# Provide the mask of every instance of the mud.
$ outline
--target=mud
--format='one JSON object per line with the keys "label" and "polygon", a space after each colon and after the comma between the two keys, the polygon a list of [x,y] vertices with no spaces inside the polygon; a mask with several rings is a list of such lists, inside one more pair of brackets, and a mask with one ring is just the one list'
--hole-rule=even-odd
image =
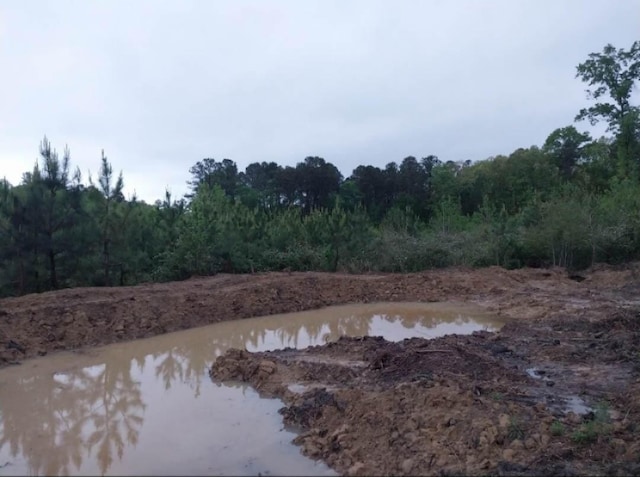
{"label": "mud", "polygon": [[621,292],[629,303],[638,298],[634,268],[618,271],[610,269],[597,270],[580,282],[570,279],[564,270],[523,270],[511,271],[493,267],[479,270],[454,269],[437,270],[416,274],[356,275],[317,273],[273,273],[246,275],[221,275],[178,282],[114,288],[87,288],[71,289],[0,300],[0,366],[58,350],[69,350],[143,338],[228,320],[315,309],[333,305],[352,303],[424,301],[469,301],[478,303],[502,315],[520,318],[537,318],[553,312],[565,311],[573,316],[580,315],[586,308],[619,304]]}
{"label": "mud", "polygon": [[231,321],[78,352],[59,352],[0,370],[0,462],[7,464],[0,469],[1,475],[337,475],[321,462],[306,458],[292,442],[296,435],[291,429],[283,429],[278,409],[283,405],[281,400],[260,398],[246,383],[211,383],[208,372],[215,358],[231,348],[265,351],[293,346],[299,348],[335,341],[341,336],[382,335],[395,342],[411,335],[438,336],[453,332],[469,333],[475,330],[500,328],[502,321],[470,306],[442,303],[379,303],[337,306],[316,310]]}
{"label": "mud", "polygon": [[296,440],[305,455],[324,461],[341,474],[353,475],[489,475],[633,475],[640,472],[640,298],[640,275],[636,264],[620,268],[602,267],[571,277],[561,270],[448,269],[408,275],[351,275],[308,273],[281,273],[192,279],[186,282],[113,289],[76,289],[0,301],[0,365],[5,365],[60,349],[73,349],[139,338],[206,324],[260,315],[313,309],[335,304],[388,301],[465,301],[510,320],[498,333],[480,331],[468,336],[451,335],[430,340],[415,338],[396,343],[374,338],[346,338],[309,349],[251,353],[233,349],[217,359],[210,371],[215,380],[250,382],[262,395],[280,397],[285,403],[281,418],[301,431]]}
{"label": "mud", "polygon": [[[513,318],[498,333],[476,332],[469,336],[447,336],[429,340],[414,337],[395,344],[380,338],[342,338],[337,342],[305,349],[255,353],[232,349],[214,363],[210,373],[214,380],[238,380],[250,383],[263,395],[279,397],[287,404],[281,411],[284,422],[302,430],[296,440],[305,455],[324,461],[343,475],[634,475],[640,471],[640,310],[636,309],[632,273],[622,280],[623,272],[603,271],[594,273],[579,282],[550,276],[523,282],[521,292],[498,290],[475,299]],[[505,298],[496,304],[496,294]]]}
{"label": "mud", "polygon": [[[538,342],[527,338],[527,326],[507,324],[500,333],[476,332],[470,336],[448,336],[431,340],[416,338],[393,344],[381,338],[342,338],[336,342],[307,349],[254,353],[232,349],[214,363],[210,374],[216,379],[249,381],[263,395],[281,397],[287,405],[281,411],[285,423],[298,426],[304,432],[295,440],[309,457],[320,458],[341,473],[351,475],[405,475],[428,474],[569,475],[636,474],[640,469],[640,440],[637,433],[640,403],[637,363],[624,357],[640,351],[639,315],[626,311],[602,323],[604,327],[621,318],[631,339],[610,351],[610,344],[621,329],[610,331],[598,338],[588,332],[573,332],[555,321],[556,329],[537,330]],[[539,374],[535,378],[528,372],[534,365]]]}

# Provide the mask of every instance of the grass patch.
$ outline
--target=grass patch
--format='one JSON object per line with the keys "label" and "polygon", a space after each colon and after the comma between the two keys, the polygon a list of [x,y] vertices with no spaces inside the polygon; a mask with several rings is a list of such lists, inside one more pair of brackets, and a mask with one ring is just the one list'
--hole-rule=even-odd
{"label": "grass patch", "polygon": [[524,430],[520,422],[516,417],[512,417],[508,427],[508,431],[507,435],[508,439],[512,441],[518,439],[523,440],[524,436]]}
{"label": "grass patch", "polygon": [[593,419],[580,425],[580,427],[572,433],[571,438],[574,443],[583,445],[598,442],[600,439],[608,437],[611,430],[611,428],[608,403],[602,402],[596,406],[594,413]]}
{"label": "grass patch", "polygon": [[502,393],[495,391],[491,393],[490,393],[489,397],[493,400],[499,402],[503,400],[504,399],[504,395]]}
{"label": "grass patch", "polygon": [[565,431],[564,425],[559,421],[555,421],[551,424],[550,429],[550,431],[553,436],[560,436],[564,435]]}

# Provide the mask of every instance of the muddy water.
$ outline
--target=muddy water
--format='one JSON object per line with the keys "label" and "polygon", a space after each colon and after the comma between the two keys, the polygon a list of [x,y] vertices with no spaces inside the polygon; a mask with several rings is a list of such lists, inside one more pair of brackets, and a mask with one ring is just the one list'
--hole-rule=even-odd
{"label": "muddy water", "polygon": [[208,377],[208,369],[215,357],[230,347],[245,347],[251,351],[321,344],[344,335],[381,335],[393,341],[415,336],[433,337],[451,333],[469,333],[480,329],[494,330],[503,325],[500,321],[471,307],[457,304],[408,304],[353,305],[327,308],[322,310],[234,321],[76,353],[63,353],[27,361],[23,365],[0,370],[0,475],[142,475],[247,475],[335,475],[326,466],[303,457],[290,442],[296,435],[282,427],[278,400],[262,399],[251,389],[244,386],[213,383]]}

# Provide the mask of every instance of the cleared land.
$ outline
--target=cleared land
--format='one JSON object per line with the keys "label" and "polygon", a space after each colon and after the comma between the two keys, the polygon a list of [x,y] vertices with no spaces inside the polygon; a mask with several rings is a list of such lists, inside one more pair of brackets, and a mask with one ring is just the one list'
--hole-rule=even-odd
{"label": "cleared land", "polygon": [[345,339],[316,348],[259,353],[232,350],[217,360],[211,371],[213,379],[247,380],[264,394],[284,399],[283,420],[302,429],[297,442],[308,456],[323,459],[342,474],[499,474],[503,475],[638,474],[640,468],[640,275],[632,264],[621,269],[599,268],[572,279],[562,270],[447,269],[407,275],[354,275],[311,273],[276,273],[191,279],[184,282],[117,288],[82,288],[0,300],[0,367],[55,350],[77,349],[145,337],[221,321],[356,302],[405,301],[470,301],[510,320],[500,332],[391,343],[375,338]]}

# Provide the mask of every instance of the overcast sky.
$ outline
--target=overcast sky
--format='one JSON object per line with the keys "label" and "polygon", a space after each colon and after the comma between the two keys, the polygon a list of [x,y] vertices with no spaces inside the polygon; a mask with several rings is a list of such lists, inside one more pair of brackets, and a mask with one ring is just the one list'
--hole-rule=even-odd
{"label": "overcast sky", "polygon": [[253,161],[273,161],[290,166],[313,154],[334,163],[346,177],[359,164],[384,165],[411,155],[422,157],[433,153],[443,160],[477,160],[542,143],[553,129],[571,124],[577,111],[587,104],[583,85],[575,76],[575,66],[608,43],[627,48],[640,37],[640,0],[389,0],[129,1],[43,1],[1,0],[0,5],[0,174],[16,185],[37,159],[39,142],[45,134],[59,151],[69,144],[73,166],[79,166],[84,174],[97,171],[102,148],[115,168],[124,172],[127,195],[136,190],[138,197],[152,203],[169,187],[176,197],[186,192],[190,166],[206,157],[233,159],[241,170]]}

